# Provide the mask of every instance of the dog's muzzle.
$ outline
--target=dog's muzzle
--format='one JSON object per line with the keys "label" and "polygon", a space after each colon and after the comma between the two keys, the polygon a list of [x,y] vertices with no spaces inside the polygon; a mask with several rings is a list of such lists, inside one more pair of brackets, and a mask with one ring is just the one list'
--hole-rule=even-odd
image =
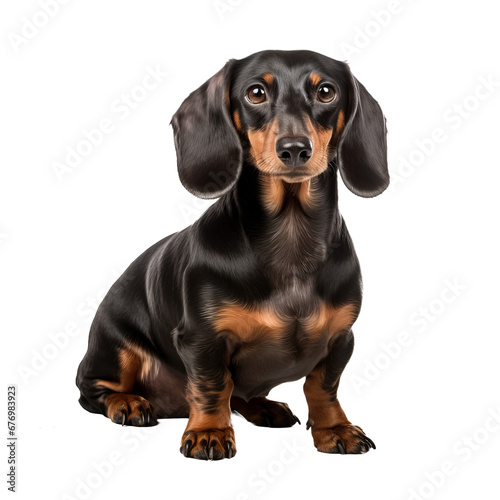
{"label": "dog's muzzle", "polygon": [[287,167],[299,167],[304,165],[312,155],[313,147],[312,141],[306,137],[281,137],[276,143],[276,154]]}

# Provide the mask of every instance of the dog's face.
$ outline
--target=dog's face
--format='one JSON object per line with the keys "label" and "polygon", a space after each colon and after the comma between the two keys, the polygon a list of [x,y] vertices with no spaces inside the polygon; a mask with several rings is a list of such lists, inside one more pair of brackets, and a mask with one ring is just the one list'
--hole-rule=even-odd
{"label": "dog's face", "polygon": [[240,60],[233,60],[186,99],[172,119],[180,179],[188,190],[203,198],[217,197],[231,189],[236,183],[244,164],[252,164],[264,175],[273,176],[290,183],[302,182],[324,172],[331,161],[336,161],[343,179],[349,189],[360,196],[369,197],[377,195],[387,187],[388,181],[385,120],[377,102],[353,76],[346,64],[311,51],[263,51]]}
{"label": "dog's face", "polygon": [[340,134],[345,124],[345,111],[348,105],[349,77],[344,65],[318,54],[303,52],[284,52],[266,51],[237,62],[233,68],[234,74],[230,92],[230,103],[233,121],[242,139],[245,157],[265,174],[277,177],[291,183],[303,181],[322,173],[333,159]]}

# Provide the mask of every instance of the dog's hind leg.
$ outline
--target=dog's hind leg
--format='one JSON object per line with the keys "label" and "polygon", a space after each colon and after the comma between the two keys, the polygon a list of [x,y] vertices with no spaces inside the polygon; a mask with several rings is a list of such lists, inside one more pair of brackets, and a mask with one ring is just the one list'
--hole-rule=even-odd
{"label": "dog's hind leg", "polygon": [[257,426],[279,428],[292,426],[296,423],[300,423],[299,419],[295,416],[286,403],[271,401],[264,397],[251,398],[248,402],[241,398],[233,396],[231,399],[231,409],[241,415],[247,420]]}
{"label": "dog's hind leg", "polygon": [[79,366],[76,383],[80,390],[81,394],[79,401],[83,408],[94,413],[101,413],[109,418],[114,422],[122,425],[143,426],[155,425],[157,422],[154,411],[149,401],[137,393],[137,382],[155,368],[151,357],[147,356],[144,351],[131,345],[125,345],[118,349],[112,348],[108,345],[100,345],[96,343],[89,346],[89,350]]}

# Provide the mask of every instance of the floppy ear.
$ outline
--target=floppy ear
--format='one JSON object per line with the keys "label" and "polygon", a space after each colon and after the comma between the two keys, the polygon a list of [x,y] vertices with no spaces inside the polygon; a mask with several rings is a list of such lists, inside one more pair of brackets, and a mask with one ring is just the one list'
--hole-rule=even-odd
{"label": "floppy ear", "polygon": [[337,157],[340,173],[345,184],[352,192],[362,197],[373,197],[383,192],[389,184],[389,175],[387,161],[386,125],[384,116],[381,109],[376,100],[372,97],[361,83],[349,71],[350,78],[349,91],[349,103],[348,118],[340,139]]}
{"label": "floppy ear", "polygon": [[171,121],[173,127],[179,177],[185,188],[200,198],[217,198],[234,187],[242,167],[242,149],[236,130],[230,117],[229,98],[231,70],[234,60],[230,60],[222,69],[195,91],[183,102]]}

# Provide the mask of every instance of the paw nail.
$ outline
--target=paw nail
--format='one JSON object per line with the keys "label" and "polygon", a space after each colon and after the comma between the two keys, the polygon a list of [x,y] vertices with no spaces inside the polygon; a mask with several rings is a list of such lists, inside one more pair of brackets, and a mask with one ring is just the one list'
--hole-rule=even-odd
{"label": "paw nail", "polygon": [[369,444],[370,444],[373,449],[376,449],[376,445],[375,444],[371,439],[366,436],[365,437],[365,438]]}
{"label": "paw nail", "polygon": [[181,453],[186,457],[188,457],[189,456],[190,448],[192,444],[192,441],[188,439],[183,447],[181,447]]}

